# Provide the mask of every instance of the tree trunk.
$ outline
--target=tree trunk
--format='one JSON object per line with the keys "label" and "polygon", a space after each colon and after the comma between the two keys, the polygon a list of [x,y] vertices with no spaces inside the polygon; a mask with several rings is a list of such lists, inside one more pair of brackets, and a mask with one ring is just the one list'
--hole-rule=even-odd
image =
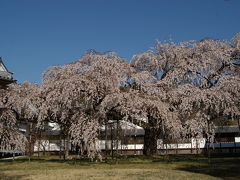
{"label": "tree trunk", "polygon": [[143,154],[147,156],[151,156],[157,154],[157,144],[158,134],[156,129],[152,128],[146,128],[145,131],[144,141],[144,145]]}
{"label": "tree trunk", "polygon": [[66,139],[64,134],[63,145],[63,159],[66,160]]}
{"label": "tree trunk", "polygon": [[110,130],[111,136],[111,154],[112,160],[114,156],[113,147],[113,125],[111,124],[110,128],[111,132]]}
{"label": "tree trunk", "polygon": [[68,159],[69,157],[69,143],[70,141],[69,136],[68,134],[65,138],[64,136],[64,160]]}
{"label": "tree trunk", "polygon": [[108,151],[107,153],[108,148],[107,144],[108,140],[107,132],[108,126],[106,122],[105,127],[105,156],[107,160]]}
{"label": "tree trunk", "polygon": [[65,156],[67,160],[69,157],[69,149],[70,139],[69,135],[67,135],[66,144],[66,149]]}
{"label": "tree trunk", "polygon": [[61,160],[62,156],[62,142],[61,133],[59,136],[59,142],[60,140],[59,145],[60,143],[59,148],[59,157]]}
{"label": "tree trunk", "polygon": [[27,132],[26,133],[28,141],[27,154],[30,162],[30,158],[32,154],[32,123],[28,122],[27,125]]}

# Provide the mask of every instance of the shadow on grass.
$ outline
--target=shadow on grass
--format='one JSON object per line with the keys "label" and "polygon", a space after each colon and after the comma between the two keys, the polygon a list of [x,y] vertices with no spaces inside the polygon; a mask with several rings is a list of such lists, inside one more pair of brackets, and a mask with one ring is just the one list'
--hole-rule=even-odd
{"label": "shadow on grass", "polygon": [[[213,154],[210,163],[208,163],[208,158],[203,155],[170,155],[150,157],[142,156],[122,156],[114,157],[113,160],[110,156],[103,158],[103,162],[91,162],[89,158],[85,157],[78,158],[66,160],[61,160],[56,156],[35,157],[31,157],[31,162],[35,162],[40,164],[53,162],[55,165],[49,164],[43,165],[52,168],[52,167],[57,168],[73,168],[70,166],[85,166],[83,167],[92,166],[94,163],[101,166],[94,166],[92,167],[102,167],[101,164],[110,165],[114,165],[116,164],[123,165],[119,167],[129,167],[124,165],[138,164],[144,165],[145,164],[147,168],[149,163],[155,165],[167,163],[171,165],[168,167],[174,167],[175,170],[179,170],[183,171],[208,175],[215,177],[219,177],[224,179],[231,178],[236,179],[240,179],[240,171],[239,173],[240,165],[240,158],[239,154],[229,154],[225,155],[223,154],[219,155],[217,154]],[[24,163],[28,162],[28,157],[12,160],[3,160],[9,164],[13,164]],[[10,179],[13,177],[6,177],[1,174],[1,170],[3,172],[7,169],[1,168],[0,169],[0,179]],[[171,166],[172,163],[175,166]],[[20,178],[14,178],[19,179]]]}
{"label": "shadow on grass", "polygon": [[10,176],[3,173],[0,173],[0,180],[19,180],[19,179],[27,177],[28,176],[22,175],[17,175],[11,176],[13,175]]}
{"label": "shadow on grass", "polygon": [[215,177],[226,179],[230,178],[233,179],[240,179],[240,170],[239,172],[240,166],[240,158],[213,158],[215,159],[210,159],[211,162],[209,163],[205,161],[205,163],[201,163],[193,165],[182,165],[182,166],[177,168],[177,170],[185,171],[189,172],[202,174],[209,175]]}
{"label": "shadow on grass", "polygon": [[196,162],[194,161],[202,162],[206,160],[206,157],[205,156],[201,154],[187,155],[177,155],[173,154],[175,155],[166,155],[155,157],[153,158],[152,162],[170,163],[179,162]]}
{"label": "shadow on grass", "polygon": [[[53,159],[46,157],[31,157],[30,161],[27,156],[23,158],[13,160],[11,159],[4,160],[0,160],[0,164],[1,162],[5,163],[12,164],[28,163],[37,163],[42,164],[50,162],[49,163],[65,164],[72,165],[89,166],[94,163],[90,161],[89,158],[73,159],[61,159],[51,158]],[[0,170],[1,172],[1,168]],[[1,177],[0,179],[1,180]]]}

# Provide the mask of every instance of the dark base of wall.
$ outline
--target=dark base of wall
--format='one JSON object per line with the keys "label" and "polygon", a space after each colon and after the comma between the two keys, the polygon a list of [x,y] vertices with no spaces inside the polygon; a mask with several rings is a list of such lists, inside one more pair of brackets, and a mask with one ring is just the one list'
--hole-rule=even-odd
{"label": "dark base of wall", "polygon": [[[159,155],[178,154],[208,154],[208,153],[207,149],[166,149],[162,150],[158,150],[157,154]],[[212,154],[240,154],[240,148],[217,148],[213,149],[209,149],[209,152]],[[119,155],[143,155],[143,150],[118,150],[118,152],[117,153],[115,149],[113,152],[113,154],[114,156]],[[59,151],[48,151],[44,152],[40,151],[42,152],[34,152],[34,156],[36,156],[41,155],[39,156],[46,155],[59,155]],[[111,156],[112,154],[111,150],[106,150],[108,151],[102,150],[101,153],[103,156],[106,155]],[[77,154],[74,152],[70,152],[70,154]]]}
{"label": "dark base of wall", "polygon": [[[0,153],[0,159],[5,158],[13,157],[13,154],[11,153]],[[22,156],[22,154],[15,154],[15,158],[17,156]]]}

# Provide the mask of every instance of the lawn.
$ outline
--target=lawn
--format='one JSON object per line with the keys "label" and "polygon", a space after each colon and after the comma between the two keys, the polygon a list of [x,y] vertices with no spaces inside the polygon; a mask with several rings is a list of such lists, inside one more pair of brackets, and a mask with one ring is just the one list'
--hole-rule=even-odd
{"label": "lawn", "polygon": [[15,179],[32,179],[41,180],[45,179],[52,180],[67,179],[71,180],[78,179],[88,180],[95,179],[103,180],[108,179],[139,180],[150,179],[148,180],[159,179],[182,179],[186,180],[205,179],[210,179],[214,180],[221,179],[240,179],[240,157],[212,157],[210,163],[207,158],[202,155],[195,156],[191,155],[171,155],[166,156],[161,156],[152,158],[140,157],[123,157],[113,160],[109,159],[102,162],[90,162],[86,159],[78,160],[70,160],[68,161],[58,160],[56,156],[48,156],[39,158],[33,157],[29,163],[28,158],[22,158],[14,160],[0,160],[0,180],[4,179],[8,180]]}

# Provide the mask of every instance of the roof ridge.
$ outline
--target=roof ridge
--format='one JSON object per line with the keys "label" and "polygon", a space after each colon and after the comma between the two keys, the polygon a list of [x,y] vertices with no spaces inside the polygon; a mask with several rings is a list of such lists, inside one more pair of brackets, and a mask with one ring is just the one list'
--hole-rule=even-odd
{"label": "roof ridge", "polygon": [[2,57],[0,57],[0,62],[6,70],[6,71],[10,73],[10,72],[6,66],[5,65],[2,59]]}

